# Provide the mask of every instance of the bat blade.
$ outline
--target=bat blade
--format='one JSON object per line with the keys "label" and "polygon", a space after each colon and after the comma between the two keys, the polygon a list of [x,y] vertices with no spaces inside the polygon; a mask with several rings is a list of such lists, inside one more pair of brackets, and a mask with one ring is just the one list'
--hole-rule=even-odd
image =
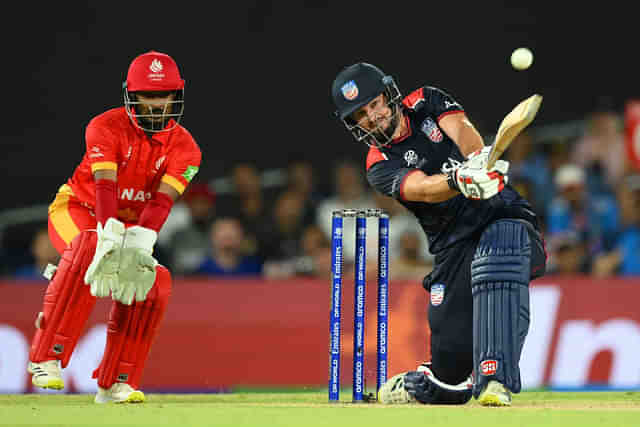
{"label": "bat blade", "polygon": [[543,98],[541,95],[535,94],[520,103],[510,112],[503,119],[499,127],[490,151],[487,165],[487,169],[491,169],[502,154],[507,149],[511,143],[534,119],[540,107]]}

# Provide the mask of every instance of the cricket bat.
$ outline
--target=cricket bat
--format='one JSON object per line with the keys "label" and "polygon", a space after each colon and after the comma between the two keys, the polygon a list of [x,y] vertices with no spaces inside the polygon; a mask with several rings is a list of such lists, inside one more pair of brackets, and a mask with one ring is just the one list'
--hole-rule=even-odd
{"label": "cricket bat", "polygon": [[487,169],[491,169],[502,154],[507,149],[511,143],[517,136],[522,131],[533,121],[540,107],[543,98],[541,95],[535,94],[520,103],[510,112],[503,119],[499,127],[490,151],[487,165]]}

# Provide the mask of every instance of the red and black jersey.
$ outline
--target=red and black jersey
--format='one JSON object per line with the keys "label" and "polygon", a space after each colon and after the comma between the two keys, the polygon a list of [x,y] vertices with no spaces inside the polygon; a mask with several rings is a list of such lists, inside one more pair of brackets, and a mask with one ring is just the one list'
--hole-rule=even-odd
{"label": "red and black jersey", "polygon": [[405,200],[402,193],[404,180],[410,173],[420,170],[428,175],[440,174],[444,164],[452,159],[464,162],[465,158],[454,141],[449,138],[439,125],[440,119],[449,114],[464,114],[464,108],[448,94],[437,88],[425,86],[413,92],[403,100],[403,112],[409,126],[409,134],[382,148],[370,147],[366,163],[368,182],[383,194],[393,197],[415,214],[428,237],[431,253],[435,254],[459,241],[468,238],[492,220],[503,217],[511,217],[529,219],[535,224],[535,217],[528,203],[513,188],[508,186],[496,196],[488,200],[469,200],[461,194],[446,201],[438,203],[414,202]]}

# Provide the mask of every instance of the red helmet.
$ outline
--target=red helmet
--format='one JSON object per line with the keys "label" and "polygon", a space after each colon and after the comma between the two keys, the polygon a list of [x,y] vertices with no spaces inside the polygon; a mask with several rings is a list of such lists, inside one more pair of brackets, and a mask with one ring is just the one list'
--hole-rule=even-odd
{"label": "red helmet", "polygon": [[126,83],[127,88],[129,92],[144,91],[167,91],[184,89],[184,80],[181,78],[177,64],[169,55],[154,51],[150,51],[135,58],[129,66]]}
{"label": "red helmet", "polygon": [[[169,55],[154,51],[150,51],[135,58],[129,66],[126,80],[123,85],[124,91],[124,103],[127,111],[134,125],[148,132],[168,131],[174,128],[182,117],[184,106],[184,81],[181,77],[177,64]],[[165,92],[167,91],[176,91],[175,99],[168,102],[164,110],[160,113],[143,113],[136,107],[140,104],[134,92]],[[171,119],[175,121],[175,125],[166,127]],[[162,121],[154,120],[162,117]],[[158,121],[162,125],[157,125]]]}

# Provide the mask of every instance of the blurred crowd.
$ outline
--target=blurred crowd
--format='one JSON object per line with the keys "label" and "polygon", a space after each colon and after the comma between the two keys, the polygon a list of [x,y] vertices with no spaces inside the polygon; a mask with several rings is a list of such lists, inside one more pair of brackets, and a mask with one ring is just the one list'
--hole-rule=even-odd
{"label": "blurred crowd", "polygon": [[[329,278],[331,273],[331,216],[333,211],[345,208],[381,208],[390,214],[390,241],[391,279],[419,280],[431,270],[433,261],[426,239],[414,217],[395,200],[373,192],[366,183],[363,163],[344,160],[326,166],[330,180],[320,180],[312,162],[299,160],[289,164],[284,185],[272,189],[264,185],[262,174],[252,163],[236,164],[230,176],[232,191],[217,194],[209,183],[194,181],[173,209],[159,236],[155,254],[161,263],[168,266],[175,276],[256,276],[272,279],[295,277],[312,277]],[[511,162],[510,183],[531,202],[543,228],[549,257],[548,272],[559,274],[586,274],[599,277],[640,274],[640,174],[636,174],[626,160],[622,120],[616,112],[605,109],[592,112],[581,136],[565,140],[534,141],[530,133],[522,133],[503,156]],[[50,243],[45,226],[36,230],[26,257],[10,257],[11,248],[3,243],[3,274],[17,279],[38,279],[47,263],[57,263],[57,255]],[[367,225],[367,273],[375,275],[377,266],[377,219],[369,218]],[[345,219],[344,246],[345,276],[354,267],[354,221]]]}

